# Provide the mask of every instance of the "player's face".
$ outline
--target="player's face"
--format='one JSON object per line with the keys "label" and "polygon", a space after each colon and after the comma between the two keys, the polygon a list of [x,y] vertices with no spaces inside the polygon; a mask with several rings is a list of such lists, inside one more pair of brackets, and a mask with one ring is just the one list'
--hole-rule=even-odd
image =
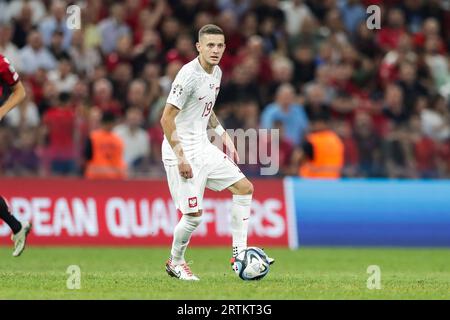
{"label": "player's face", "polygon": [[201,36],[200,41],[196,44],[198,52],[207,63],[211,65],[218,65],[221,59],[225,49],[225,39],[223,35],[215,34],[208,34]]}

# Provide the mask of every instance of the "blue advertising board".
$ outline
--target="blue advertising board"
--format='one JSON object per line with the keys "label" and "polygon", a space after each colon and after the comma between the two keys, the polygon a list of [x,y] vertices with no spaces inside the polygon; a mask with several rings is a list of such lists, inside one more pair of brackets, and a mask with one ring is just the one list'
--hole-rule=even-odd
{"label": "blue advertising board", "polygon": [[305,180],[297,178],[287,178],[293,204],[292,208],[295,212],[298,242],[298,246],[309,245],[334,246],[450,246],[450,181],[392,180],[351,180],[325,181]]}

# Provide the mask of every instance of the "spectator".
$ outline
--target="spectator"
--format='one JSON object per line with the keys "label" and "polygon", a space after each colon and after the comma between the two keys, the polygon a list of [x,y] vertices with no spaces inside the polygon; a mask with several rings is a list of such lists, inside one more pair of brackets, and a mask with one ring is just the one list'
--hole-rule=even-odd
{"label": "spectator", "polygon": [[122,179],[127,177],[127,169],[126,164],[123,159],[124,155],[124,143],[113,131],[116,120],[114,113],[106,112],[102,115],[100,128],[91,132],[88,140],[87,140],[84,154],[86,161],[84,176],[88,179]]}
{"label": "spectator", "polygon": [[245,64],[243,65],[234,67],[231,80],[225,85],[219,94],[218,99],[216,103],[219,108],[224,105],[234,103],[243,100],[256,99],[261,106],[262,102],[262,94],[258,85],[255,81],[256,76],[251,69],[251,65]]}
{"label": "spectator", "polygon": [[409,127],[409,133],[411,140],[413,144],[414,160],[417,173],[420,178],[438,178],[438,148],[436,143],[429,137],[423,134],[421,128],[421,121],[420,116],[414,115],[410,118]]}
{"label": "spectator", "polygon": [[398,84],[403,92],[405,113],[409,116],[413,111],[415,102],[419,96],[427,96],[428,92],[426,88],[417,80],[417,70],[414,64],[407,62],[403,62],[400,66],[400,71]]}
{"label": "spectator", "polygon": [[271,82],[268,86],[268,97],[264,100],[269,101],[273,101],[276,92],[279,86],[283,83],[292,83],[293,79],[294,72],[294,68],[293,64],[290,59],[283,56],[278,56],[273,59],[271,67],[273,71],[273,78]]}
{"label": "spectator", "polygon": [[311,119],[311,131],[307,136],[301,148],[296,151],[299,153],[300,166],[298,170],[298,175],[303,178],[310,179],[335,179],[340,178],[344,163],[344,147],[342,141],[336,133],[330,129],[327,123],[327,115],[323,115]]}
{"label": "spectator", "polygon": [[368,29],[366,23],[364,22],[359,24],[358,28],[353,40],[354,45],[357,50],[362,54],[368,57],[373,59],[379,52],[379,47],[376,45],[375,40],[376,34],[372,30]]}
{"label": "spectator", "polygon": [[38,108],[34,102],[32,90],[31,85],[27,83],[23,83],[26,91],[26,95],[23,101],[19,104],[17,108],[12,109],[6,116],[5,119],[8,125],[13,128],[17,129],[17,132],[20,132],[26,128],[36,128],[40,125],[40,120]]}
{"label": "spectator", "polygon": [[419,112],[421,119],[422,125],[422,129],[423,133],[436,141],[445,141],[450,138],[450,116],[448,108],[446,106],[444,97],[436,96],[433,100],[431,104],[431,108],[419,108]]}
{"label": "spectator", "polygon": [[99,28],[101,43],[101,48],[102,52],[106,55],[112,53],[116,48],[117,42],[120,37],[124,35],[130,35],[130,30],[128,26],[124,22],[125,17],[124,12],[124,5],[116,2],[112,5],[111,10],[111,14],[110,18],[104,20],[100,23]]}
{"label": "spectator", "polygon": [[64,47],[63,41],[64,39],[64,35],[62,31],[57,30],[52,34],[50,43],[48,46],[49,50],[55,59],[59,61],[59,60],[64,59],[69,59],[70,57],[68,52]]}
{"label": "spectator", "polygon": [[[32,20],[35,15],[30,3],[22,1],[24,2],[19,15],[13,19],[14,30],[13,39],[13,43],[18,46],[19,49],[21,49],[27,44],[27,40],[29,33],[34,30],[36,23]],[[16,1],[10,2],[15,3]]]}
{"label": "spectator", "polygon": [[4,24],[0,26],[0,51],[2,55],[8,57],[12,65],[14,65],[15,69],[20,73],[22,69],[22,61],[19,54],[19,50],[17,46],[12,42],[13,29],[10,24]]}
{"label": "spectator", "polygon": [[66,50],[68,49],[71,43],[72,34],[72,30],[67,26],[66,15],[66,11],[67,5],[65,1],[59,0],[53,0],[51,6],[51,15],[44,19],[42,21],[39,25],[39,31],[42,36],[44,45],[48,47],[51,44],[53,35],[57,32],[61,33],[63,38],[62,43],[62,47]]}
{"label": "spectator", "polygon": [[253,12],[249,11],[243,16],[242,21],[241,33],[244,39],[247,40],[258,33],[258,22],[256,14]]}
{"label": "spectator", "polygon": [[137,24],[133,31],[134,31],[134,43],[138,45],[142,43],[143,38],[146,31],[153,30],[159,26],[164,17],[168,7],[165,0],[160,0],[153,3],[153,7],[145,7],[140,10],[138,14],[138,19]]}
{"label": "spectator", "polygon": [[269,129],[273,128],[274,122],[277,120],[281,121],[286,131],[286,136],[294,145],[298,146],[303,141],[303,137],[308,127],[308,119],[304,110],[303,107],[296,102],[295,91],[292,85],[288,84],[283,84],[278,88],[276,95],[276,100],[265,108],[261,116],[261,127],[264,128]]}
{"label": "spectator", "polygon": [[[289,170],[291,162],[292,155],[294,151],[294,146],[292,142],[286,137],[286,132],[282,122],[278,120],[274,122],[274,130],[278,130],[279,138],[279,148],[278,152],[273,152],[272,149],[270,154],[272,158],[272,161],[278,161],[279,167],[279,175],[288,175],[290,174]],[[297,175],[297,172],[294,172],[293,175]]]}
{"label": "spectator", "polygon": [[[404,123],[408,120],[408,113],[403,102],[404,98],[403,93],[401,89],[398,85],[392,84],[386,88],[385,93],[383,112],[388,119],[393,121],[397,124]],[[394,132],[397,133],[397,131]]]}
{"label": "spectator", "polygon": [[421,30],[415,33],[413,39],[414,44],[417,48],[422,50],[425,49],[426,43],[428,39],[433,38],[437,39],[436,46],[433,51],[440,54],[445,54],[446,50],[445,43],[440,39],[441,33],[439,21],[436,18],[430,17],[424,21],[422,25]]}
{"label": "spectator", "polygon": [[276,23],[274,17],[267,17],[260,23],[259,30],[259,34],[261,37],[263,44],[264,52],[269,55],[276,51],[285,50],[281,47],[282,41],[282,33],[276,30]]}
{"label": "spectator", "polygon": [[[450,86],[450,64],[447,57],[439,52],[439,37],[435,36],[429,35],[425,43],[425,62],[431,74],[434,84],[435,89],[445,96],[449,102],[450,100],[450,91],[448,91],[448,87]],[[445,93],[447,89],[447,94]]]}
{"label": "spectator", "polygon": [[126,163],[131,177],[141,171],[140,168],[144,166],[149,159],[150,145],[149,137],[146,131],[141,128],[143,121],[143,117],[142,110],[136,107],[132,107],[127,110],[125,123],[121,124],[114,128],[113,132],[119,137],[120,137],[124,144],[124,160]]}
{"label": "spectator", "polygon": [[89,8],[86,7],[82,9],[83,29],[82,29],[85,35],[84,39],[84,43],[87,49],[95,49],[100,48],[102,40],[101,36],[101,32],[98,23],[99,8],[94,4],[98,4],[101,6],[103,2],[98,2],[92,1]]}
{"label": "spectator", "polygon": [[359,154],[357,144],[352,134],[352,130],[351,126],[348,122],[344,121],[338,121],[336,128],[336,132],[339,136],[343,144],[344,150],[344,164],[342,170],[342,177],[357,177],[359,174],[358,166],[359,162]]}
{"label": "spectator", "polygon": [[328,10],[325,16],[325,21],[324,19],[326,31],[329,35],[330,41],[332,41],[334,45],[339,46],[343,46],[349,44],[349,36],[346,32],[339,10],[337,8],[333,8]]}
{"label": "spectator", "polygon": [[40,0],[15,0],[10,2],[7,11],[7,19],[15,19],[22,14],[25,7],[29,7],[30,12],[33,12],[31,23],[35,24],[39,23],[46,15],[46,11],[45,4]]}
{"label": "spectator", "polygon": [[308,7],[303,0],[295,0],[291,1],[284,1],[280,2],[280,7],[283,11],[286,18],[286,28],[289,35],[291,37],[297,36],[302,30],[302,25],[305,18],[307,17],[311,18],[312,14]]}
{"label": "spectator", "polygon": [[138,75],[144,69],[146,65],[150,63],[159,65],[163,60],[162,54],[161,41],[159,34],[155,30],[149,29],[144,31],[141,43],[135,47],[135,54],[132,61],[133,67],[133,74]]}
{"label": "spectator", "polygon": [[229,10],[237,13],[238,18],[242,18],[244,14],[248,12],[248,8],[249,9],[251,4],[251,0],[218,0],[218,6],[221,11]]}
{"label": "spectator", "polygon": [[156,173],[160,170],[160,173],[164,174],[164,169],[160,165],[160,161],[162,154],[161,149],[164,137],[164,133],[162,127],[159,122],[159,119],[161,119],[164,109],[162,107],[156,117],[157,121],[150,123],[148,131],[148,134],[150,142],[150,149],[151,164],[152,168]]}
{"label": "spectator", "polygon": [[299,46],[294,49],[294,54],[292,58],[294,62],[294,82],[296,86],[301,86],[308,82],[313,80],[316,68],[316,64],[314,60],[314,56],[311,48],[309,47]]}
{"label": "spectator", "polygon": [[132,39],[130,35],[126,34],[119,37],[117,41],[116,50],[111,53],[107,55],[105,63],[107,68],[109,72],[113,72],[119,64],[127,64],[132,62],[133,58],[132,43]]}
{"label": "spectator", "polygon": [[356,33],[358,26],[361,22],[365,21],[366,17],[366,12],[365,8],[361,5],[360,0],[345,0],[340,2],[339,8],[342,18],[344,24],[347,31],[352,35]]}
{"label": "spectator", "polygon": [[38,105],[39,113],[42,117],[47,111],[47,110],[54,106],[59,104],[58,97],[58,90],[56,86],[53,82],[47,81],[43,84],[42,95],[42,97],[40,102]]}
{"label": "spectator", "polygon": [[404,13],[399,9],[395,8],[388,11],[387,25],[381,29],[377,35],[377,42],[384,52],[388,52],[389,51],[397,48],[401,37],[406,34],[405,27],[405,20]]}
{"label": "spectator", "polygon": [[417,174],[415,171],[413,159],[413,147],[405,124],[390,123],[392,124],[391,128],[383,142],[383,155],[386,174],[389,178],[417,178]]}
{"label": "spectator", "polygon": [[400,7],[405,14],[406,25],[408,26],[408,30],[414,33],[418,31],[423,23],[424,17],[423,6],[423,2],[421,1],[409,0],[405,0]]}
{"label": "spectator", "polygon": [[[171,85],[176,76],[176,75],[181,68],[182,67],[182,63],[178,61],[173,61],[167,65],[165,75],[160,78],[159,81],[159,85],[161,86],[163,95],[168,95],[171,87]],[[153,64],[148,68],[152,67],[151,74],[155,75],[156,70],[155,67],[157,67]],[[152,75],[151,80],[147,78],[146,80],[149,82],[154,82],[152,81],[156,78]],[[146,67],[146,71],[148,71],[147,69]],[[148,74],[150,73],[149,71]]]}
{"label": "spectator", "polygon": [[263,38],[259,36],[251,36],[242,50],[238,53],[236,63],[248,64],[246,65],[254,70],[251,71],[257,79],[259,83],[264,85],[268,83],[272,76],[272,72],[270,66],[270,61],[264,51],[264,45]]}
{"label": "spectator", "polygon": [[40,159],[37,152],[36,128],[26,128],[28,129],[21,130],[18,137],[17,144],[9,150],[5,158],[5,168],[9,174],[16,176],[29,177],[38,175],[40,172]]}
{"label": "spectator", "polygon": [[67,58],[62,58],[58,63],[58,68],[49,72],[48,75],[48,80],[53,82],[57,89],[58,93],[71,93],[75,85],[78,81],[78,76],[72,72],[72,65],[71,61]]}
{"label": "spectator", "polygon": [[131,82],[131,83],[128,89],[127,96],[127,109],[134,108],[139,109],[141,113],[148,114],[149,112],[149,108],[150,106],[146,95],[147,89],[145,82],[139,79]]}
{"label": "spectator", "polygon": [[[146,123],[153,124],[157,120],[159,121],[158,115],[160,110],[164,108],[166,100],[167,95],[163,93],[165,89],[166,90],[170,90],[170,88],[163,88],[163,80],[166,76],[160,78],[160,71],[159,67],[153,64],[150,64],[145,67],[142,77],[146,83],[147,88],[146,95],[146,101],[147,107],[145,116],[150,121]],[[181,66],[178,62],[174,62],[172,66],[175,69],[171,69],[173,74],[167,77],[172,77],[174,78],[176,74]],[[170,64],[167,68],[170,69]]]}
{"label": "spectator", "polygon": [[273,21],[275,29],[279,31],[283,28],[286,19],[284,12],[280,8],[279,0],[263,0],[258,2],[254,10],[260,24],[268,18],[274,19]]}
{"label": "spectator", "polygon": [[122,108],[125,106],[126,102],[127,93],[129,84],[132,80],[133,75],[132,74],[132,66],[128,63],[119,63],[112,73],[111,76],[114,97],[120,102]]}
{"label": "spectator", "polygon": [[182,34],[177,37],[175,44],[175,47],[167,52],[166,57],[166,63],[170,63],[174,61],[178,61],[183,65],[194,59],[197,54],[194,48],[194,45],[191,36],[188,34]]}
{"label": "spectator", "polygon": [[320,64],[316,69],[314,80],[307,83],[303,86],[303,92],[310,94],[314,94],[310,91],[316,88],[316,92],[319,91],[319,95],[320,101],[318,102],[323,104],[330,105],[336,95],[336,89],[331,85],[332,77],[332,69],[330,65],[326,64]]}
{"label": "spectator", "polygon": [[78,30],[73,33],[72,40],[72,44],[69,50],[70,59],[74,65],[75,72],[82,75],[91,75],[96,67],[101,63],[101,59],[99,53],[95,49],[87,47],[84,40],[85,34],[83,30]]}
{"label": "spectator", "polygon": [[173,7],[173,14],[176,19],[185,27],[189,27],[194,20],[197,12],[201,11],[201,5],[199,0],[181,0],[177,1]]}
{"label": "spectator", "polygon": [[49,162],[51,173],[57,175],[73,175],[76,171],[76,162],[74,158],[75,154],[74,136],[75,122],[75,114],[70,105],[70,93],[64,92],[59,95],[59,105],[54,106],[47,110],[44,116],[43,121],[48,137],[48,144],[46,151]]}
{"label": "spectator", "polygon": [[326,92],[325,91],[325,87],[320,84],[313,84],[308,86],[306,92],[305,111],[309,119],[322,115],[330,116],[330,107],[327,102]]}
{"label": "spectator", "polygon": [[[221,65],[228,59],[229,60],[231,56],[235,55],[244,43],[243,35],[239,31],[239,22],[237,16],[235,12],[230,10],[225,10],[220,13],[217,19],[217,24],[221,27],[224,32],[227,45],[226,55],[221,59]],[[222,60],[225,58],[226,60]]]}
{"label": "spectator", "polygon": [[161,39],[162,43],[163,55],[165,55],[170,49],[175,47],[175,43],[177,38],[181,31],[181,27],[179,21],[173,17],[168,17],[162,21],[161,30]]}
{"label": "spectator", "polygon": [[95,106],[99,108],[103,112],[112,112],[117,115],[120,115],[122,112],[122,108],[120,104],[117,100],[112,97],[113,88],[111,82],[106,79],[100,79],[95,82],[93,88],[93,102]]}
{"label": "spectator", "polygon": [[411,37],[407,34],[403,34],[399,39],[397,48],[390,51],[385,55],[382,61],[380,66],[379,73],[383,87],[387,83],[393,82],[398,79],[398,73],[399,65],[403,62],[408,61],[412,63],[417,63],[417,55],[412,49]]}
{"label": "spectator", "polygon": [[38,68],[42,68],[48,71],[53,69],[56,67],[56,63],[55,59],[51,53],[43,45],[42,39],[40,34],[36,31],[32,31],[28,36],[27,45],[20,50],[20,57],[23,63],[23,67],[22,72],[25,74],[31,74],[35,72]]}
{"label": "spectator", "polygon": [[300,32],[295,36],[289,37],[288,42],[288,47],[291,53],[295,47],[308,47],[312,48],[316,53],[320,46],[326,37],[318,28],[318,22],[311,16],[305,16],[302,22],[301,32]]}
{"label": "spectator", "polygon": [[372,118],[368,112],[361,111],[356,114],[354,124],[354,136],[358,151],[359,157],[359,172],[362,177],[378,177],[382,176],[381,147],[382,140],[375,130]]}

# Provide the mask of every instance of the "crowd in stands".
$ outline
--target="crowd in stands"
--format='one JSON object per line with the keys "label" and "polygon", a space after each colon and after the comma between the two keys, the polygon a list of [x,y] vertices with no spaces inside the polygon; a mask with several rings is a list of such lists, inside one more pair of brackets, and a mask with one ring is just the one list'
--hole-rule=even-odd
{"label": "crowd in stands", "polygon": [[[225,31],[227,48],[220,65],[223,72],[221,88],[214,110],[226,129],[280,129],[280,175],[298,175],[298,155],[314,120],[319,117],[340,137],[344,147],[343,177],[434,178],[450,178],[450,1],[442,0],[178,0],[71,1],[31,0],[0,0],[0,53],[7,57],[18,71],[27,91],[26,100],[7,115],[0,124],[0,176],[82,176],[85,163],[83,150],[90,131],[99,127],[103,112],[113,112],[119,120],[114,131],[125,143],[124,159],[127,164],[130,178],[165,177],[161,159],[162,128],[159,121],[173,80],[181,66],[198,56],[195,45],[199,28],[208,23],[218,24]],[[75,4],[81,7],[81,29],[68,29],[66,7]],[[366,8],[373,3],[380,8],[380,29],[368,29]],[[241,168],[250,176],[258,176],[259,170],[245,165]],[[4,90],[0,103],[8,96]]]}

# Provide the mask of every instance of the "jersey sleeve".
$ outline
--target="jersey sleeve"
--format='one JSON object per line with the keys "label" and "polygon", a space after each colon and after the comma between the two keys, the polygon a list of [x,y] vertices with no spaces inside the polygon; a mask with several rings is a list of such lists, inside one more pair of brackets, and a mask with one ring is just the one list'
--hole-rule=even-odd
{"label": "jersey sleeve", "polygon": [[171,104],[181,110],[185,105],[188,98],[191,94],[192,90],[194,86],[194,79],[191,73],[186,69],[182,68],[178,73],[174,81],[173,81],[169,95],[167,99],[167,103]]}
{"label": "jersey sleeve", "polygon": [[14,86],[19,80],[19,76],[18,74],[12,65],[6,57],[0,56],[0,79],[9,86]]}

